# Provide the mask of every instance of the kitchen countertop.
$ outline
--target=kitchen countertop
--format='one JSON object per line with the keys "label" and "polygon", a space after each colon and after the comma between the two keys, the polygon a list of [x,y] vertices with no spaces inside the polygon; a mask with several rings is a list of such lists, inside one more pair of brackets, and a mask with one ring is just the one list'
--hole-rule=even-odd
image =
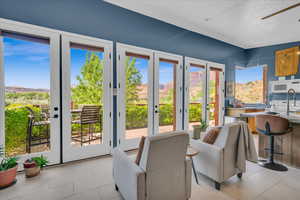
{"label": "kitchen countertop", "polygon": [[[300,124],[300,115],[295,114],[291,113],[290,114],[288,117],[287,115],[283,113],[278,113],[280,114],[275,114],[277,115],[284,118],[288,119],[291,123]],[[267,112],[253,112],[251,113],[243,113],[239,116],[242,117],[255,117],[257,115],[263,114],[267,114]]]}
{"label": "kitchen countertop", "polygon": [[230,109],[235,110],[233,109],[238,110],[259,110],[266,109],[264,107],[258,108],[260,107],[242,107],[238,108],[230,107],[226,107],[226,109]]}

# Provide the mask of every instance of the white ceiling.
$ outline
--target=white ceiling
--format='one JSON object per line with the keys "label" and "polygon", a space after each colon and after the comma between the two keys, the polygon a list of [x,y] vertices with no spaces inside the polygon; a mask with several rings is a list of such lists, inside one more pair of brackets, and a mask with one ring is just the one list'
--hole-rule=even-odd
{"label": "white ceiling", "polygon": [[291,42],[300,41],[300,11],[300,7],[295,8],[283,13],[265,20],[261,20],[261,18],[279,10],[300,2],[300,0],[105,0],[108,2],[128,9],[175,25],[198,33],[206,35],[243,48],[251,48]]}

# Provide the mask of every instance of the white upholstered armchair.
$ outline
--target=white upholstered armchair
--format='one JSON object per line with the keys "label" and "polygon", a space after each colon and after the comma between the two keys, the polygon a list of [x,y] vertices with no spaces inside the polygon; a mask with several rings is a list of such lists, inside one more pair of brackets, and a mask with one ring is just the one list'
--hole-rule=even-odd
{"label": "white upholstered armchair", "polygon": [[193,158],[196,171],[210,178],[215,181],[215,188],[219,190],[220,188],[220,184],[229,178],[237,174],[240,179],[242,175],[241,170],[238,170],[236,166],[237,158],[238,143],[240,127],[241,127],[240,123],[234,122],[223,126],[214,144],[209,144],[205,143],[200,140],[191,140],[191,146],[201,152]]}
{"label": "white upholstered armchair", "polygon": [[190,198],[191,194],[191,161],[186,159],[186,153],[189,142],[189,137],[187,133],[181,131],[179,132],[166,133],[159,135],[146,138],[141,158],[140,164],[136,165],[132,160],[128,158],[126,154],[118,148],[114,149],[113,156],[113,175],[117,190],[120,192],[125,200],[186,200]]}

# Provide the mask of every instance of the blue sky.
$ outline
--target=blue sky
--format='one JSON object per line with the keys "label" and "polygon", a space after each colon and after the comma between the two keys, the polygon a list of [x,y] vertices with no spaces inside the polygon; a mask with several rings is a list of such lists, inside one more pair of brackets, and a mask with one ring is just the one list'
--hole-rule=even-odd
{"label": "blue sky", "polygon": [[[49,45],[40,43],[27,41],[4,37],[4,57],[5,79],[5,86],[19,86],[29,88],[37,88],[50,89],[50,59],[49,55],[50,50]],[[85,62],[87,50],[77,49],[71,48],[71,84],[73,85],[77,83],[76,76],[80,74],[80,69]],[[173,77],[173,64],[165,62],[160,62],[159,72],[160,76],[160,84],[164,84],[172,81]],[[144,84],[148,82],[148,59],[136,58],[136,66],[142,75],[142,81]],[[101,59],[103,59],[103,52],[97,52]]]}
{"label": "blue sky", "polygon": [[[50,64],[49,55],[50,49],[48,44],[44,44],[40,43],[21,40],[4,37],[4,51],[5,85],[8,86],[19,86],[27,88],[37,88],[50,89]],[[74,84],[76,83],[76,76],[80,74],[80,69],[83,65],[85,61],[87,51],[79,49],[71,49],[71,83]],[[97,52],[101,59],[103,59],[103,53]]]}
{"label": "blue sky", "polygon": [[[149,79],[148,78],[147,73],[148,75],[148,60],[146,59],[140,58],[136,58],[136,60],[135,64],[137,68],[140,72],[142,75],[142,82],[143,84],[147,84]],[[129,58],[132,60],[133,57]]]}
{"label": "blue sky", "polygon": [[200,67],[192,66],[190,68],[190,72],[196,72],[205,71],[205,69]]}
{"label": "blue sky", "polygon": [[28,88],[39,88],[50,89],[50,71],[49,50],[49,45],[45,44],[29,42],[28,41],[20,40],[4,37],[4,59],[5,81],[5,86],[20,86]]}
{"label": "blue sky", "polygon": [[[173,64],[165,62],[160,62],[159,73],[159,78],[160,84],[163,84],[171,82],[173,79]],[[142,82],[143,84],[147,84],[148,79],[147,75],[148,73],[148,60],[146,59],[140,58],[136,58],[136,66],[142,75]]]}
{"label": "blue sky", "polygon": [[163,84],[172,82],[174,78],[174,64],[165,62],[160,62],[159,69],[159,84]]}
{"label": "blue sky", "polygon": [[256,66],[258,67],[251,67],[240,70],[237,69],[235,73],[236,73],[236,82],[239,83],[246,83],[252,81],[258,80],[262,80],[263,70],[264,69],[260,66]]}

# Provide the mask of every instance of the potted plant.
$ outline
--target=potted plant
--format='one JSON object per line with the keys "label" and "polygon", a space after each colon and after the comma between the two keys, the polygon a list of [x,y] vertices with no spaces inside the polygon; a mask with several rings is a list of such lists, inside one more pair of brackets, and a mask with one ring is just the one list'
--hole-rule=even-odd
{"label": "potted plant", "polygon": [[207,131],[206,130],[208,126],[206,122],[202,120],[200,120],[200,124],[198,125],[193,125],[193,139],[200,139],[201,132]]}
{"label": "potted plant", "polygon": [[39,157],[33,157],[29,159],[26,160],[23,164],[25,172],[26,177],[30,178],[31,177],[38,176],[36,175],[40,174],[40,170],[44,167],[47,166],[48,162],[47,158],[42,155]]}
{"label": "potted plant", "polygon": [[[0,166],[0,189],[5,188],[14,184],[15,182],[16,184],[16,177],[18,165],[16,157],[12,157],[4,158],[4,153],[3,147],[0,146],[0,161],[1,159]],[[1,158],[2,156],[3,158]]]}

